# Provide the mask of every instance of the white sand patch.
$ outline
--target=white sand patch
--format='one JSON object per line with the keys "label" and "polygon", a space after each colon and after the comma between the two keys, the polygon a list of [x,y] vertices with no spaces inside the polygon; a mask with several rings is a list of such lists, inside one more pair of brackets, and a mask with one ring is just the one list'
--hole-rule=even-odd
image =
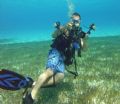
{"label": "white sand patch", "polygon": [[96,87],[104,83],[104,80],[99,81],[95,80],[91,81],[90,82],[89,80],[88,85],[92,87]]}

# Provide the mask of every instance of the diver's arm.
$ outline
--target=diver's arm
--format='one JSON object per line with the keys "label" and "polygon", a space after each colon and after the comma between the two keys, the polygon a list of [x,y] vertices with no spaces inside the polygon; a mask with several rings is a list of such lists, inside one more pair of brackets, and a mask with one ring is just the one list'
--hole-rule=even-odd
{"label": "diver's arm", "polygon": [[86,38],[88,35],[88,33],[84,32],[83,30],[81,33],[81,37],[79,38]]}
{"label": "diver's arm", "polygon": [[81,49],[84,49],[85,47],[86,41],[85,41],[88,37],[89,34],[85,33],[87,32],[81,31],[78,41]]}
{"label": "diver's arm", "polygon": [[82,37],[81,39],[80,37],[80,41],[81,43],[80,44],[82,49],[84,44]]}

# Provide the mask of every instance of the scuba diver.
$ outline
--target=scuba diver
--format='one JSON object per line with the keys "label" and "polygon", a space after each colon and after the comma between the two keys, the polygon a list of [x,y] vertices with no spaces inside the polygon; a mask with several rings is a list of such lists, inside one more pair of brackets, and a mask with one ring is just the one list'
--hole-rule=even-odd
{"label": "scuba diver", "polygon": [[47,63],[46,62],[46,67],[45,71],[41,74],[40,75],[37,80],[33,85],[31,92],[26,93],[26,94],[23,99],[23,104],[34,104],[34,103],[37,98],[38,93],[40,89],[40,88],[52,85],[55,85],[62,81],[64,78],[65,65],[69,65],[73,63],[72,60],[72,56],[74,56],[74,53],[77,48],[79,54],[80,56],[79,50],[80,52],[80,48],[82,48],[84,46],[83,39],[84,38],[90,33],[90,30],[94,29],[94,23],[91,27],[87,33],[83,32],[81,28],[80,29],[80,24],[81,18],[80,14],[75,12],[76,13],[73,13],[71,18],[71,22],[70,22],[64,26],[62,26],[61,27],[60,22],[56,22],[55,25],[56,29],[52,35],[53,39],[53,43],[51,44],[51,48],[48,54]]}

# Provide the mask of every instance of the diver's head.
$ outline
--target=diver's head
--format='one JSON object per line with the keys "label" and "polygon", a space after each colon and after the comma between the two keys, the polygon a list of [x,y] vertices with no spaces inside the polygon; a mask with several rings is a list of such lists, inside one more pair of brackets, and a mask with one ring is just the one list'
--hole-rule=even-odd
{"label": "diver's head", "polygon": [[80,24],[81,17],[79,13],[75,12],[76,13],[73,13],[71,18],[73,23],[77,28],[78,26],[79,28]]}

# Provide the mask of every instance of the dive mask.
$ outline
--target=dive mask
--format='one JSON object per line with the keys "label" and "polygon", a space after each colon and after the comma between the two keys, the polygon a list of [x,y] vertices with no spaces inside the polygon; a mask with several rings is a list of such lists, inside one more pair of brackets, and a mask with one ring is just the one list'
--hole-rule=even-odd
{"label": "dive mask", "polygon": [[80,25],[80,20],[78,19],[72,19],[72,21],[75,27],[79,27]]}

